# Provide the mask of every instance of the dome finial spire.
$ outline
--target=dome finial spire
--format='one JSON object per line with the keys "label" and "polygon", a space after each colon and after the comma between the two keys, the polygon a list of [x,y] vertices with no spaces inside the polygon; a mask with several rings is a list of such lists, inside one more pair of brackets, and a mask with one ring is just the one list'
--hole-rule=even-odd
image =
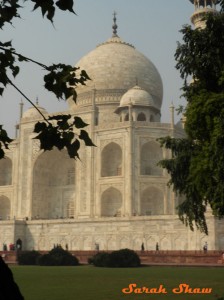
{"label": "dome finial spire", "polygon": [[117,33],[117,29],[118,27],[116,23],[116,19],[117,21],[116,16],[117,14],[114,10],[113,17],[114,15],[113,20],[114,22],[112,27],[113,31],[113,35],[111,36],[115,37],[118,37]]}

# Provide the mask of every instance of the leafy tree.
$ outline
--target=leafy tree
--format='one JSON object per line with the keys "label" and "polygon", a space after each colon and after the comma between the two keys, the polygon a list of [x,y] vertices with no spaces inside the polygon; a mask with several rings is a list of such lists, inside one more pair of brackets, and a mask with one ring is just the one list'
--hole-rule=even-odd
{"label": "leafy tree", "polygon": [[189,26],[184,26],[181,31],[183,35],[183,44],[179,43],[175,54],[175,58],[177,62],[176,67],[184,81],[183,88],[183,96],[187,99],[187,104],[184,113],[186,120],[185,126],[186,138],[180,139],[168,137],[160,139],[162,145],[171,150],[171,159],[162,160],[159,164],[168,171],[171,177],[169,184],[173,186],[175,192],[180,195],[183,195],[185,200],[178,206],[178,210],[180,219],[193,230],[195,224],[202,231],[208,234],[208,230],[205,217],[206,210],[209,204],[215,217],[222,218],[224,214],[224,102],[224,4],[224,0],[219,1],[221,9],[219,13],[206,15],[206,22],[207,24],[205,29],[193,29]]}
{"label": "leafy tree", "polygon": [[[8,85],[13,86],[21,95],[37,109],[44,119],[43,123],[36,123],[34,131],[39,134],[35,138],[40,140],[40,148],[44,150],[50,150],[56,146],[59,150],[66,148],[71,158],[79,158],[78,154],[78,150],[80,146],[80,140],[84,141],[86,146],[94,146],[87,132],[83,128],[87,126],[78,116],[74,118],[69,115],[63,115],[46,118],[30,99],[13,83],[13,79],[19,74],[20,70],[19,66],[20,62],[31,62],[38,65],[47,72],[44,77],[45,87],[48,91],[53,92],[58,99],[66,99],[70,97],[75,101],[77,96],[74,87],[80,84],[85,86],[85,82],[90,79],[85,71],[78,68],[60,63],[49,66],[43,64],[16,52],[12,45],[12,41],[0,42],[0,96]],[[73,0],[59,0],[55,1],[51,0],[0,0],[0,30],[8,23],[12,25],[15,18],[20,18],[20,12],[23,8],[24,3],[30,1],[34,3],[33,10],[40,9],[43,17],[47,17],[52,23],[56,9],[75,13],[73,9]],[[0,125],[0,160],[5,154],[4,149],[8,149],[9,143],[13,140],[8,137],[7,132],[3,129],[3,125]],[[81,131],[74,133],[72,128],[81,129]]]}

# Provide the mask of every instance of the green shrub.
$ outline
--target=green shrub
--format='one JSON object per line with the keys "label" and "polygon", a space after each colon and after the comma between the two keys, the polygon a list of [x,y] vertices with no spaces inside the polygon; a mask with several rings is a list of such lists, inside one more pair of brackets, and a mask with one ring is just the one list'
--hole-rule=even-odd
{"label": "green shrub", "polygon": [[48,253],[49,254],[44,254],[40,256],[37,260],[37,264],[41,266],[56,266],[57,264],[56,265],[56,260]]}
{"label": "green shrub", "polygon": [[88,260],[88,264],[92,265],[93,263],[93,257],[89,257]]}
{"label": "green shrub", "polygon": [[92,257],[92,262],[94,266],[101,267],[108,267],[109,263],[109,255],[110,257],[109,253],[104,252],[100,252],[98,253]]}
{"label": "green shrub", "polygon": [[133,250],[127,249],[120,249],[122,250],[114,251],[111,254],[103,252],[98,253],[90,259],[89,258],[89,262],[98,267],[112,267],[114,268],[119,267],[123,268],[128,267],[139,267],[140,265],[140,259],[138,255]]}
{"label": "green shrub", "polygon": [[120,249],[122,250],[114,251],[110,254],[109,265],[109,267],[120,267],[124,268],[129,267],[139,267],[140,265],[140,259],[136,252],[132,251],[134,250],[126,249]]}
{"label": "green shrub", "polygon": [[61,248],[61,247],[57,247],[53,249],[47,254],[45,254],[39,257],[38,260],[38,264],[44,266],[75,266],[79,264],[79,263],[78,259],[67,251]]}
{"label": "green shrub", "polygon": [[34,251],[34,250],[32,251],[27,251],[19,252],[18,257],[18,261],[19,265],[36,265],[37,263],[38,258],[40,257],[40,253],[38,251]]}

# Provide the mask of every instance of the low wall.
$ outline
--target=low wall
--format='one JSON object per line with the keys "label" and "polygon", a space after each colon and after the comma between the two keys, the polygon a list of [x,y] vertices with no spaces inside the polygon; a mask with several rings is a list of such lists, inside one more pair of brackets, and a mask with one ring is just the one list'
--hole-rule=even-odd
{"label": "low wall", "polygon": [[[222,251],[207,251],[206,253],[202,251],[136,251],[140,258],[142,264],[160,264],[164,265],[168,264],[185,265],[209,265],[224,264],[224,260],[222,258]],[[93,256],[98,252],[96,251],[69,251],[79,259],[80,263],[88,263],[88,259]],[[0,251],[0,254],[6,263],[17,263],[17,251]],[[39,251],[43,254],[49,251]]]}
{"label": "low wall", "polygon": [[142,264],[158,264],[196,264],[194,265],[201,264],[213,264],[222,263],[222,251],[209,251],[205,252],[201,251],[145,251],[143,252],[137,252],[139,255],[141,259]]}
{"label": "low wall", "polygon": [[[165,264],[163,265],[170,264],[196,264],[194,265],[200,264],[204,265],[209,264],[213,265],[222,263],[222,251],[208,251],[205,253],[202,251],[136,251],[140,258],[142,264]],[[89,258],[96,254],[96,251],[71,251],[71,253],[77,257],[81,263],[87,263]]]}
{"label": "low wall", "polygon": [[16,264],[17,262],[17,252],[15,251],[0,251],[0,255],[6,263]]}

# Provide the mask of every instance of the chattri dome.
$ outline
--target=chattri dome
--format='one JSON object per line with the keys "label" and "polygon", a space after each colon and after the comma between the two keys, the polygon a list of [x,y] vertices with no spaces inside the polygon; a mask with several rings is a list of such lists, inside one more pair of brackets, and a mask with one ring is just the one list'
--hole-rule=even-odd
{"label": "chattri dome", "polygon": [[[143,89],[150,94],[156,107],[160,108],[162,103],[163,93],[163,87],[160,75],[153,63],[144,55],[137,50],[130,44],[125,42],[115,33],[112,37],[105,42],[99,45],[92,51],[79,60],[76,65],[87,72],[91,80],[87,82],[85,86],[78,86],[76,89],[78,97],[77,105],[72,100],[68,100],[70,108],[74,109],[84,103],[86,106],[88,101],[79,99],[87,99],[84,95],[89,93],[94,90],[101,96],[100,104],[111,102],[112,101],[118,105],[123,94],[133,87],[137,80]],[[96,104],[98,100],[96,97]]]}
{"label": "chattri dome", "polygon": [[140,87],[141,86],[136,85],[125,93],[122,97],[120,103],[120,107],[122,107],[130,105],[130,102],[132,105],[145,106],[155,106],[153,100],[152,96],[146,91]]}
{"label": "chattri dome", "polygon": [[[32,107],[30,108],[26,111],[24,112],[22,116],[22,120],[34,120],[42,118],[41,114],[38,111],[35,107]],[[38,106],[40,105],[36,105],[36,106],[43,115],[47,115],[48,113],[45,108]]]}
{"label": "chattri dome", "polygon": [[195,0],[191,0],[189,1],[193,4],[196,3],[200,6],[211,6],[211,7],[217,3],[217,0],[205,0],[207,1],[203,0],[199,0],[196,2]]}

